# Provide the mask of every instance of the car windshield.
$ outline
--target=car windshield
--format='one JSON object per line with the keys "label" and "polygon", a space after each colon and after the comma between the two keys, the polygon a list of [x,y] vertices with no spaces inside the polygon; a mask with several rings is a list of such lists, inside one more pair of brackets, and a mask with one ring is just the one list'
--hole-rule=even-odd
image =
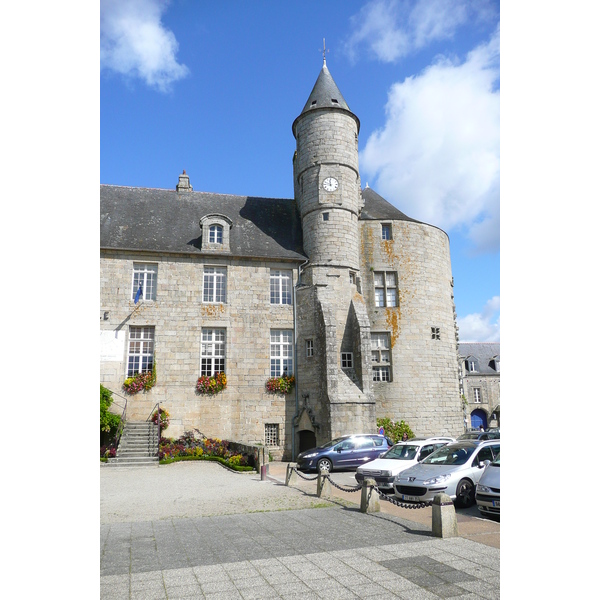
{"label": "car windshield", "polygon": [[413,460],[416,456],[420,446],[414,445],[398,445],[391,448],[380,457],[383,458],[388,459],[409,460]]}
{"label": "car windshield", "polygon": [[481,434],[480,432],[474,432],[470,433],[467,433],[460,435],[458,439],[461,440],[477,439]]}
{"label": "car windshield", "polygon": [[500,454],[498,454],[496,458],[495,458],[491,464],[491,465],[495,466],[500,467]]}
{"label": "car windshield", "polygon": [[475,450],[475,447],[458,447],[444,446],[427,457],[422,464],[449,465],[461,465],[466,463]]}
{"label": "car windshield", "polygon": [[340,437],[330,441],[318,447],[318,449],[323,449],[331,447],[345,439]]}

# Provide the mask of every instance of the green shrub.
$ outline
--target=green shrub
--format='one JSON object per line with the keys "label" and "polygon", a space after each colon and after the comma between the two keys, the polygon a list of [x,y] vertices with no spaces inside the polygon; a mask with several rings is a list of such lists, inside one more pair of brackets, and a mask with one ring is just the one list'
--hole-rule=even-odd
{"label": "green shrub", "polygon": [[407,423],[403,419],[399,422],[394,422],[389,418],[377,418],[377,427],[383,427],[386,436],[390,438],[395,443],[402,440],[403,435],[406,431],[409,439],[415,437],[415,436]]}
{"label": "green shrub", "polygon": [[121,421],[121,417],[109,411],[109,408],[113,401],[112,396],[112,392],[100,384],[100,430],[101,434],[108,434],[108,436],[114,435]]}

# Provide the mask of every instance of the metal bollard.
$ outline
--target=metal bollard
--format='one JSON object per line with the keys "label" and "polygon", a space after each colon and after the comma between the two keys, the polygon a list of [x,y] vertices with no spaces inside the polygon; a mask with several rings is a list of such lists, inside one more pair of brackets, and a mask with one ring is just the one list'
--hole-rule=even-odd
{"label": "metal bollard", "polygon": [[376,481],[371,478],[364,478],[361,493],[361,499],[360,512],[367,513],[380,512],[379,494],[375,489]]}
{"label": "metal bollard", "polygon": [[455,507],[450,497],[447,494],[441,493],[434,496],[432,507],[432,532],[434,536],[443,538],[458,537],[458,530]]}
{"label": "metal bollard", "polygon": [[265,481],[267,479],[266,474],[267,476],[267,465],[262,464],[260,468],[261,470],[261,481]]}

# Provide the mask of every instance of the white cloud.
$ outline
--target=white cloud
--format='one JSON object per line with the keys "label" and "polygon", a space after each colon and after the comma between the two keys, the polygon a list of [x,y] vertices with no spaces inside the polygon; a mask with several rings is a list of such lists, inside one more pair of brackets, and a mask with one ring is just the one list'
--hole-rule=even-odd
{"label": "white cloud", "polygon": [[458,317],[457,322],[459,329],[459,338],[461,342],[500,342],[500,296],[495,296],[487,302],[481,313],[476,313],[470,314],[465,317]]}
{"label": "white cloud", "polygon": [[141,78],[148,85],[162,91],[168,91],[172,83],[186,76],[189,71],[186,66],[177,62],[178,43],[173,33],[165,28],[160,19],[169,4],[164,0],[101,0],[101,67],[127,76]]}
{"label": "white cloud", "polygon": [[411,217],[436,225],[444,229],[463,229],[478,251],[499,250],[499,130],[500,110],[498,85],[499,71],[499,34],[497,30],[490,42],[473,50],[463,63],[440,57],[424,71],[392,86],[388,94],[385,125],[370,136],[360,156],[361,169],[375,190]]}
{"label": "white cloud", "polygon": [[351,20],[353,31],[346,43],[346,50],[351,58],[355,58],[358,48],[365,44],[378,60],[385,62],[394,62],[423,48],[433,42],[452,38],[459,27],[468,23],[492,17],[494,8],[485,0],[470,2],[466,0],[418,0],[414,1],[400,0],[373,0],[365,5]]}

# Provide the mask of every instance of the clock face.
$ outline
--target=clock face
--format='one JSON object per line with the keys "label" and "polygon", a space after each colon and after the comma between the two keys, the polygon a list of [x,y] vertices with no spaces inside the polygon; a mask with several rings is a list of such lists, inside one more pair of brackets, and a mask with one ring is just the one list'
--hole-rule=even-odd
{"label": "clock face", "polygon": [[335,178],[331,177],[327,177],[323,182],[323,187],[326,191],[330,192],[335,191],[338,187],[338,182]]}

